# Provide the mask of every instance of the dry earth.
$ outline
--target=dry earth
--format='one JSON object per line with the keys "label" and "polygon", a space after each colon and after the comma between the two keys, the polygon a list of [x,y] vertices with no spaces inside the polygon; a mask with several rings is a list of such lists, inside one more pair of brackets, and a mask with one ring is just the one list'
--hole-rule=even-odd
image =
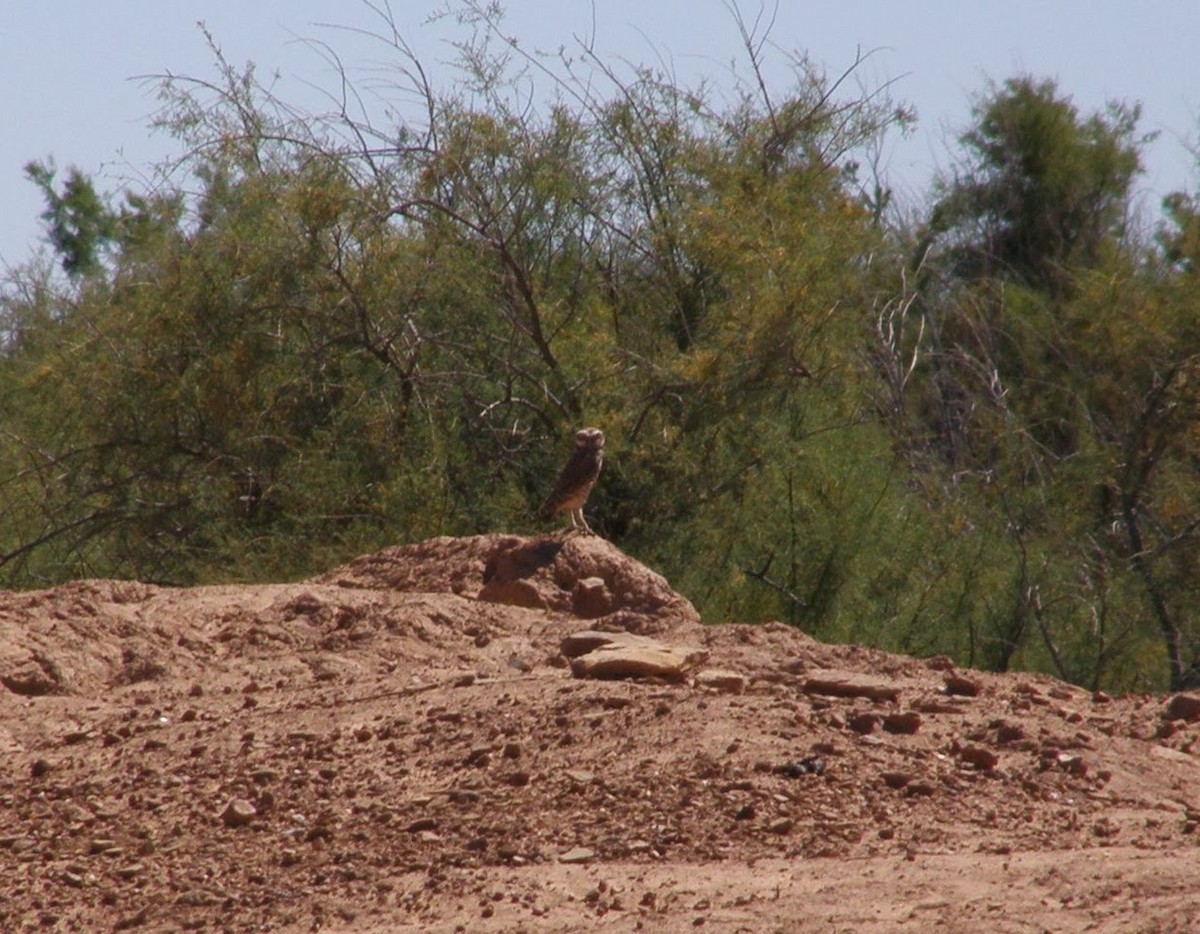
{"label": "dry earth", "polygon": [[[96,579],[0,598],[0,931],[155,931],[578,931],[1200,931],[1200,700],[1189,695],[1106,697],[1039,676],[985,674],[854,646],[826,646],[780,624],[702,626],[692,607],[660,578],[596,537],[567,534],[536,539],[501,536],[439,540],[383,551],[301,584],[175,589]],[[637,634],[631,645],[604,647],[605,635],[563,641],[583,629]]]}

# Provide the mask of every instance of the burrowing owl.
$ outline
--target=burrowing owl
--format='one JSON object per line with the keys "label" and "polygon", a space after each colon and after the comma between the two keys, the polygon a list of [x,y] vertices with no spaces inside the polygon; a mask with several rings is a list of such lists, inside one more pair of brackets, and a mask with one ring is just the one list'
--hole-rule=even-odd
{"label": "burrowing owl", "polygon": [[573,529],[581,525],[586,531],[592,532],[583,515],[583,507],[601,471],[605,438],[602,431],[595,428],[583,428],[576,433],[574,450],[563,469],[552,492],[540,507],[538,515],[545,519],[564,511],[569,512]]}

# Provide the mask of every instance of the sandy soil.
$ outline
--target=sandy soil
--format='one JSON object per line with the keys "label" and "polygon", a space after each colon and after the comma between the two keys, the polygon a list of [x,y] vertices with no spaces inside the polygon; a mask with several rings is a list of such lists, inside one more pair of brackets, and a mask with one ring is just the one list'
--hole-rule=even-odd
{"label": "sandy soil", "polygon": [[[1200,697],[1100,696],[1041,676],[985,674],[855,646],[826,646],[782,625],[705,625],[668,583],[596,537],[567,534],[538,539],[497,536],[437,540],[369,555],[309,582],[177,589],[91,579],[44,591],[0,594],[0,931],[578,931],[1200,931]],[[583,629],[633,632],[658,641],[659,656],[681,659],[677,671],[607,680],[575,676],[562,639]]]}

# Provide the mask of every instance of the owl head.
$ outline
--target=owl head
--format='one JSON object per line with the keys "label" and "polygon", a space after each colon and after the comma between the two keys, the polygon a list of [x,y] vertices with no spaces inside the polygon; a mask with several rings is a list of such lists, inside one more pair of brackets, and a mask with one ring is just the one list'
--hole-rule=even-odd
{"label": "owl head", "polygon": [[589,449],[599,451],[603,451],[605,440],[604,434],[600,429],[594,428],[583,428],[576,433],[575,442],[577,449]]}

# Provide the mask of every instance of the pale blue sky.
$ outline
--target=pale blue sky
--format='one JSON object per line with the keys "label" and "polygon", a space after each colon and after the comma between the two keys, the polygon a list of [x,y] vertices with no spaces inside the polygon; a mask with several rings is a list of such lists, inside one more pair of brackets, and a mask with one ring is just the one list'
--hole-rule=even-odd
{"label": "pale blue sky", "polygon": [[[1086,112],[1113,98],[1144,103],[1143,130],[1162,133],[1150,151],[1142,198],[1153,208],[1166,191],[1197,187],[1200,176],[1187,146],[1196,144],[1200,103],[1200,4],[1189,0],[1012,0],[984,3],[956,0],[822,0],[794,2],[781,1],[771,39],[783,49],[802,49],[832,74],[852,63],[857,49],[879,49],[860,72],[868,85],[894,78],[893,96],[916,107],[921,124],[911,141],[894,141],[887,154],[892,181],[911,198],[920,198],[934,170],[947,164],[951,140],[969,121],[969,99],[991,78],[999,81],[1019,72],[1055,78]],[[368,9],[353,0],[126,0],[7,0],[0,33],[0,265],[24,261],[40,237],[38,192],[24,179],[22,166],[31,159],[53,156],[61,168],[74,163],[109,189],[148,172],[151,164],[174,150],[172,141],[147,134],[146,123],[156,104],[151,90],[131,78],[164,71],[212,77],[211,61],[195,22],[203,19],[236,66],[253,59],[263,78],[278,70],[281,97],[319,109],[319,97],[308,85],[333,86],[329,65],[299,39],[316,38],[332,44],[358,78],[383,61],[382,49],[324,24],[371,27],[377,22]],[[720,84],[739,49],[734,24],[722,0],[557,0],[547,3],[509,0],[508,28],[532,46],[550,50],[593,28],[600,54],[644,62],[665,54],[685,81],[704,73]],[[393,0],[392,8],[412,46],[431,67],[449,58],[446,27],[422,25],[437,3]],[[751,20],[759,6],[744,0],[741,8]]]}

